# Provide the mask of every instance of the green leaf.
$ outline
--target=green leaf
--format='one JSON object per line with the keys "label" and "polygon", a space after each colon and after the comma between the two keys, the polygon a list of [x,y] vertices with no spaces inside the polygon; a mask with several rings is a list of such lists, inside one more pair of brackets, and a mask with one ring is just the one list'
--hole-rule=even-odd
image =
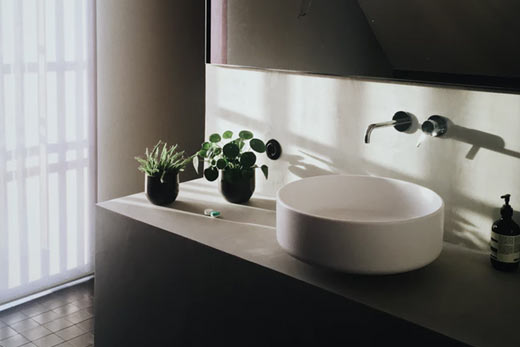
{"label": "green leaf", "polygon": [[211,143],[209,142],[204,142],[201,147],[203,150],[207,150],[211,147]]}
{"label": "green leaf", "polygon": [[233,132],[228,130],[229,131],[225,131],[222,136],[225,139],[229,139],[233,136]]}
{"label": "green leaf", "polygon": [[244,168],[248,168],[254,165],[256,161],[256,155],[252,152],[245,152],[241,155],[240,159],[240,163]]}
{"label": "green leaf", "polygon": [[235,143],[229,142],[231,143],[227,143],[223,148],[223,153],[227,158],[231,159],[236,158],[239,153],[239,148]]}
{"label": "green leaf", "polygon": [[263,141],[259,139],[255,138],[254,138],[250,140],[250,147],[255,151],[259,153],[264,153],[266,149],[266,147]]}
{"label": "green leaf", "polygon": [[221,170],[223,170],[227,165],[227,161],[224,159],[218,159],[217,164],[216,162],[216,167]]}
{"label": "green leaf", "polygon": [[198,155],[204,158],[207,156],[207,150],[200,150],[198,153]]}
{"label": "green leaf", "polygon": [[162,181],[166,175],[169,174],[177,173],[184,170],[186,166],[194,157],[184,158],[184,151],[177,152],[177,145],[168,146],[165,142],[159,141],[150,152],[147,147],[145,151],[145,158],[136,157],[136,159],[140,165],[138,169],[148,175],[155,177],[160,177]]}
{"label": "green leaf", "polygon": [[247,130],[243,130],[239,132],[239,136],[241,139],[248,140],[252,138],[253,138],[253,133]]}
{"label": "green leaf", "polygon": [[215,133],[209,136],[209,141],[213,143],[217,143],[221,141],[221,136],[219,134]]}
{"label": "green leaf", "polygon": [[218,171],[216,168],[212,167],[211,167],[204,170],[204,177],[209,181],[215,181],[218,177]]}
{"label": "green leaf", "polygon": [[263,165],[262,164],[261,169],[266,179],[268,179],[268,169],[267,165]]}
{"label": "green leaf", "polygon": [[197,155],[196,154],[193,158],[193,159],[192,163],[196,173],[197,173],[198,176],[199,172],[199,160]]}

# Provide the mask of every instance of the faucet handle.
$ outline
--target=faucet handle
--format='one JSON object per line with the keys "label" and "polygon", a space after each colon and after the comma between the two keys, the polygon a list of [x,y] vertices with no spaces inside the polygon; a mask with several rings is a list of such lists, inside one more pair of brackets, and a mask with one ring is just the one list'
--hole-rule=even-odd
{"label": "faucet handle", "polygon": [[395,129],[400,132],[404,132],[408,130],[412,125],[413,120],[411,116],[407,112],[403,111],[399,111],[394,114],[392,120],[395,121],[394,126]]}
{"label": "faucet handle", "polygon": [[435,137],[443,136],[447,132],[448,128],[448,123],[446,118],[438,115],[432,115],[422,124],[421,128],[424,134]]}

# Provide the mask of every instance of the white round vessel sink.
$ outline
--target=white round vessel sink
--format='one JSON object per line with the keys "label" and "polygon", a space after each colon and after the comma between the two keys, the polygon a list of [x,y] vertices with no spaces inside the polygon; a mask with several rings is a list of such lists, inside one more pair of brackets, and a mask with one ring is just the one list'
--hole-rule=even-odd
{"label": "white round vessel sink", "polygon": [[276,210],[276,232],[278,244],[291,255],[303,261],[343,272],[367,274],[389,274],[410,271],[427,265],[438,257],[442,249],[443,239],[444,205],[442,198],[435,192],[423,186],[394,179],[366,176],[332,175],[307,178],[287,184],[278,191]]}

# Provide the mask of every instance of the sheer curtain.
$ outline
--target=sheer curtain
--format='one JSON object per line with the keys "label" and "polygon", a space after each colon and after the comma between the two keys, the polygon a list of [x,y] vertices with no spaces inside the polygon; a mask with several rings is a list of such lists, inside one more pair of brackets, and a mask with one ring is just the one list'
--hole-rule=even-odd
{"label": "sheer curtain", "polygon": [[0,0],[0,304],[13,300],[85,275],[93,271],[93,206],[95,199],[95,62],[94,0]]}

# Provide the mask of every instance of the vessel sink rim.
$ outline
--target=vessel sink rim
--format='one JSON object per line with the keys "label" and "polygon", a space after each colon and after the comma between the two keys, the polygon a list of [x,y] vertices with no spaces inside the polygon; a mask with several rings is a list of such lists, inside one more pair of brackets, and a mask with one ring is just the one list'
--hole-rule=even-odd
{"label": "vessel sink rim", "polygon": [[[287,209],[302,215],[322,220],[339,223],[344,223],[364,225],[377,224],[405,224],[414,222],[443,212],[445,203],[441,196],[431,189],[415,183],[403,180],[393,178],[378,176],[347,174],[329,174],[327,175],[322,175],[307,177],[288,183],[279,189],[276,194],[276,202],[281,204]],[[290,205],[283,200],[281,196],[281,192],[288,187],[293,185],[300,184],[304,180],[310,180],[319,179],[326,177],[358,177],[383,180],[384,181],[391,181],[414,186],[429,192],[439,199],[440,203],[439,206],[429,213],[409,218],[405,218],[390,220],[372,220],[340,219],[330,217],[304,211],[300,209]]]}

